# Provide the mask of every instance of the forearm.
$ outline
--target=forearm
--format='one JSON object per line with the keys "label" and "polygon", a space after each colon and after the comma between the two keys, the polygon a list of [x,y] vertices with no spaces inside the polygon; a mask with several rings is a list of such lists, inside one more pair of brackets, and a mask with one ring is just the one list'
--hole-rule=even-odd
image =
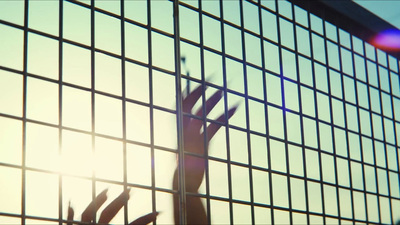
{"label": "forearm", "polygon": [[[207,224],[207,217],[205,209],[200,197],[190,195],[186,195],[186,217],[188,225],[199,224]],[[179,194],[174,194],[173,200],[174,212],[174,216],[175,224],[178,225],[182,224],[179,219],[180,203]],[[179,181],[178,170],[175,170],[173,181],[173,189],[178,190]],[[190,179],[190,175],[186,172],[186,187],[194,187],[189,185],[192,179]],[[186,191],[191,193],[198,194],[198,188],[194,189],[187,188]],[[202,175],[201,177],[196,177],[202,179]]]}

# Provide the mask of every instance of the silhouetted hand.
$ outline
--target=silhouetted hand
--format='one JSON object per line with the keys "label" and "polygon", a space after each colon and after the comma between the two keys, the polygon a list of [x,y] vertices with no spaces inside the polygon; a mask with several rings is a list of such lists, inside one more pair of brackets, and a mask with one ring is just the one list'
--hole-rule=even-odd
{"label": "silhouetted hand", "polygon": [[[108,224],[115,216],[122,207],[126,204],[129,199],[129,195],[130,189],[128,189],[123,192],[113,201],[105,208],[101,214],[99,221],[98,219],[98,224]],[[98,210],[104,203],[107,199],[107,189],[99,194],[88,206],[84,211],[81,216],[81,222],[88,223],[93,222],[95,214]],[[146,215],[141,217],[130,223],[130,225],[143,225],[148,224],[156,220],[158,212],[150,213]],[[67,220],[69,221],[66,225],[73,225],[72,221],[74,216],[74,212],[73,208],[69,205]]]}
{"label": "silhouetted hand", "polygon": [[[186,192],[197,193],[203,179],[206,163],[205,152],[208,147],[209,142],[219,129],[221,125],[216,123],[212,123],[205,128],[202,133],[203,120],[195,119],[185,115],[184,114],[183,119],[184,147],[185,152],[195,153],[203,157],[185,154],[184,160],[185,170],[185,176]],[[205,210],[200,198],[195,196],[186,196],[186,202],[187,224],[207,224],[207,218]],[[190,114],[194,105],[202,95],[202,86],[200,86],[183,99],[183,112]],[[207,116],[214,107],[215,107],[222,97],[222,90],[219,90],[206,101],[205,112]],[[179,220],[179,197],[174,194],[174,214],[175,224],[182,224]],[[178,191],[178,167],[176,168],[173,180],[173,189]],[[233,116],[237,108],[236,106],[228,110],[227,118]],[[203,110],[201,107],[195,114],[195,115],[203,118]],[[217,120],[218,122],[225,123],[225,115],[223,114]],[[205,139],[205,133],[207,136]]]}

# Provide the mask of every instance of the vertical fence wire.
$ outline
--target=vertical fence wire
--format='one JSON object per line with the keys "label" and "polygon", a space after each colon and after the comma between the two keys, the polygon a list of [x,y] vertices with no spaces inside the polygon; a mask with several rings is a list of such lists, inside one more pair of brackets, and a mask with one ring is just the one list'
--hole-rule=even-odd
{"label": "vertical fence wire", "polygon": [[[391,71],[398,77],[398,73],[389,67],[389,56],[386,55],[387,66],[380,65],[377,49],[373,52],[375,60],[367,58],[365,42],[362,41],[364,54],[355,53],[353,41],[349,47],[343,47],[340,43],[339,27],[336,27],[337,48],[340,68],[330,68],[329,63],[329,42],[326,27],[326,18],[321,18],[323,33],[319,34],[311,28],[311,13],[307,11],[309,27],[298,25],[307,31],[310,44],[310,57],[298,52],[299,39],[297,39],[294,4],[291,5],[293,21],[280,14],[280,4],[274,0],[278,38],[276,44],[264,37],[262,10],[267,11],[261,2],[238,0],[240,7],[240,25],[224,19],[224,1],[220,0],[220,18],[202,10],[202,1],[198,1],[198,8],[177,0],[172,0],[173,8],[176,109],[177,128],[179,188],[170,192],[179,195],[179,218],[182,224],[186,223],[185,151],[184,147],[182,90],[181,49],[179,7],[185,7],[198,12],[200,28],[200,43],[193,44],[191,40],[181,40],[200,48],[201,85],[215,85],[205,81],[205,50],[222,55],[222,69],[224,97],[224,112],[228,112],[228,94],[236,95],[245,98],[245,127],[228,126],[224,127],[226,134],[227,159],[219,159],[227,166],[228,196],[225,200],[210,194],[211,187],[208,164],[206,166],[206,196],[208,220],[211,224],[212,214],[211,200],[220,200],[229,202],[229,219],[231,223],[235,222],[235,204],[245,204],[251,208],[251,220],[254,225],[257,220],[256,207],[271,208],[271,223],[277,223],[276,212],[283,210],[288,213],[290,222],[295,224],[294,213],[304,214],[308,223],[312,222],[310,218],[320,216],[325,224],[330,219],[344,220],[354,222],[368,222],[374,218],[368,208],[372,206],[377,207],[377,224],[387,221],[386,213],[382,210],[388,205],[391,224],[396,222],[393,204],[400,199],[393,196],[393,191],[391,173],[398,179],[399,163],[396,158],[396,169],[389,168],[389,147],[393,147],[395,154],[399,155],[397,121],[395,115],[394,101],[399,99],[394,94],[392,88]],[[63,175],[58,173],[58,219],[37,217],[28,213],[27,194],[29,171],[41,171],[31,167],[27,158],[27,123],[34,123],[58,128],[59,154],[62,154],[64,124],[63,119],[63,88],[67,85],[80,89],[85,88],[63,83],[63,47],[66,42],[89,50],[91,55],[91,87],[85,89],[91,93],[91,133],[92,153],[95,153],[96,136],[95,100],[97,91],[95,89],[95,52],[112,53],[95,48],[95,13],[112,13],[95,7],[95,1],[91,0],[89,6],[82,3],[75,3],[90,10],[90,34],[91,42],[88,46],[68,40],[64,40],[63,27],[64,1],[59,1],[58,37],[28,27],[29,0],[24,1],[24,25],[19,27],[4,21],[0,23],[23,30],[23,64],[22,71],[16,71],[23,75],[22,117],[18,118],[1,113],[0,116],[22,120],[21,199],[21,225],[30,219],[63,222]],[[250,129],[251,102],[256,98],[249,96],[248,77],[247,70],[252,67],[263,71],[263,90],[265,118],[268,118],[268,108],[276,106],[268,101],[266,69],[264,42],[269,42],[278,49],[280,65],[280,74],[272,74],[280,78],[282,102],[283,138],[269,137],[269,119],[265,120],[266,131],[262,136],[266,138],[267,150],[271,147],[270,138],[284,143],[286,172],[274,171],[271,165],[271,153],[268,153],[268,169],[262,170],[268,172],[270,205],[259,205],[256,201],[253,178],[252,151],[251,135],[259,133]],[[31,77],[58,84],[58,124],[54,125],[41,121],[32,120],[27,116],[28,106],[28,77]],[[49,38],[58,40],[58,81],[28,73],[28,39],[30,34],[36,34]],[[153,70],[165,70],[152,66],[152,33],[167,34],[151,26],[151,2],[147,0],[147,25],[139,25],[148,30],[148,64],[143,63],[149,70],[149,104],[146,103],[150,110],[150,143],[152,163],[151,175],[152,205],[153,213],[156,209],[156,195],[157,191],[154,164],[154,109],[159,109],[153,102]],[[121,60],[122,96],[114,97],[122,100],[122,139],[114,138],[123,141],[123,183],[124,189],[128,188],[127,167],[127,114],[126,78],[125,63],[131,60],[125,54],[125,23],[132,21],[125,18],[125,0],[120,0],[121,15],[113,15],[120,20],[121,32],[121,55],[113,56]],[[300,119],[300,143],[292,143],[289,137],[289,120],[286,116],[285,85],[288,81],[298,85],[297,93],[299,105],[299,112],[294,112]],[[245,166],[231,160],[230,129],[237,129],[246,133],[248,162]],[[204,45],[203,34],[203,16],[208,16],[220,23],[221,33],[221,52]],[[250,199],[243,202],[234,198],[233,165],[248,168]],[[232,59],[241,63],[244,74],[244,94],[228,89],[227,72],[227,59]],[[344,76],[351,77],[344,73],[341,48],[347,48],[351,55],[352,71],[354,75],[354,103],[345,101]],[[224,26],[230,26],[241,31],[242,59],[238,59],[227,54]],[[286,175],[288,207],[278,207],[273,200],[273,175]],[[246,61],[247,48],[245,39],[247,35],[259,38],[261,46],[261,66]],[[304,177],[298,177],[290,173],[290,164],[289,153],[291,143],[302,148],[302,162]],[[256,34],[245,27],[245,4],[252,4],[258,7],[260,33]],[[292,178],[301,179],[304,183],[305,207],[304,212],[293,208]],[[389,91],[382,89],[382,80],[378,79],[376,89],[370,82],[368,63],[374,63],[374,70],[379,77],[379,67],[387,68],[389,75]],[[283,61],[285,50],[295,54],[295,70],[297,74],[297,82],[283,76]],[[318,151],[319,182],[306,177],[308,172],[306,154],[309,151]],[[301,87],[312,89],[315,101],[314,108],[315,118],[303,114],[302,95]],[[300,57],[304,57],[311,62],[312,76],[312,87],[302,86],[300,79]],[[321,213],[310,212],[310,200],[309,185],[313,182],[318,184],[321,197]],[[282,20],[293,22],[294,50],[284,46],[281,35],[283,29]],[[313,120],[315,127],[317,147],[310,149],[305,145],[305,119]],[[333,153],[322,152],[320,124],[329,126],[332,140]],[[324,181],[323,166],[323,154],[333,158],[334,184]],[[327,194],[324,186],[334,187],[336,192],[336,206],[337,215],[327,215]],[[316,65],[326,66],[327,80],[327,93],[317,90]],[[315,58],[313,43],[313,35],[323,39],[325,64]],[[319,95],[324,95],[329,101],[329,122],[323,121],[317,100]],[[360,147],[361,162],[351,157],[349,133],[357,135],[357,143]],[[341,92],[343,100],[334,95],[331,71],[340,72]],[[355,56],[362,55],[366,77],[364,81],[356,78]],[[348,104],[357,110],[358,132],[349,129]],[[337,143],[337,131],[344,132],[347,145],[347,156],[339,155]],[[362,175],[362,190],[356,189],[352,169],[353,162],[359,164]],[[363,195],[365,220],[356,217],[356,192]],[[340,182],[342,178],[339,170],[340,160],[347,160],[349,185],[345,186]],[[364,139],[370,140],[372,145],[373,163],[366,161],[366,154],[362,151]],[[344,109],[340,112],[344,122],[343,127],[336,125],[335,118],[334,101],[338,101]],[[360,106],[358,83],[366,86],[368,107]],[[384,109],[382,92],[390,96],[392,118],[383,113]],[[361,122],[361,110],[368,114],[368,124],[371,134],[363,134]],[[375,145],[379,142],[383,144],[386,168],[379,163],[377,153],[380,149]],[[375,175],[371,184],[375,186],[375,191],[367,189],[367,173],[369,167]],[[379,93],[379,113],[373,110],[373,90]],[[91,177],[92,199],[96,198],[96,173],[94,170]],[[343,194],[349,192],[351,206],[343,205]],[[350,207],[351,218],[345,218],[342,212]],[[128,223],[128,208],[124,207],[125,224]],[[379,186],[383,175],[388,186]],[[394,132],[394,142],[390,142],[389,132]],[[393,126],[388,131],[385,124],[388,120]],[[378,130],[383,134],[382,141],[374,130]],[[204,87],[202,101],[204,107],[206,99]],[[16,72],[12,69],[0,66],[2,70]],[[208,118],[203,118],[203,125],[207,125]],[[197,78],[187,76],[188,82]],[[203,156],[207,159],[211,158],[208,153]],[[11,166],[2,162],[1,166]],[[1,215],[9,215],[0,211]]]}
{"label": "vertical fence wire", "polygon": [[183,139],[184,138],[183,131],[183,114],[182,91],[181,63],[180,40],[179,17],[179,0],[174,0],[173,2],[174,36],[175,63],[175,71],[176,97],[177,123],[178,155],[178,171],[179,183],[178,187],[179,199],[179,218],[181,224],[186,224],[186,194],[185,171],[185,153]]}

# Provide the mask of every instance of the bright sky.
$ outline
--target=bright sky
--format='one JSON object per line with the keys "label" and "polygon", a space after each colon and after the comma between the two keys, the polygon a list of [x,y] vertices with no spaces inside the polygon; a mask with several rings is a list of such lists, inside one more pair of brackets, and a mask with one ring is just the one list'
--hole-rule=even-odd
{"label": "bright sky", "polygon": [[352,0],[355,2],[373,13],[377,15],[391,24],[395,26],[400,29],[400,1],[392,0]]}
{"label": "bright sky", "polygon": [[[266,57],[262,59],[260,40],[246,32],[244,40],[246,48],[242,49],[242,34],[240,29],[224,23],[225,36],[221,36],[221,23],[208,16],[203,16],[203,45],[222,52],[221,38],[225,38],[224,42],[227,54],[261,67],[263,59],[267,70],[277,73],[265,73],[251,66],[246,67],[246,88],[242,64],[230,58],[226,59],[227,88],[244,95],[245,89],[251,97],[246,108],[242,95],[229,93],[227,97],[228,107],[241,103],[235,115],[229,120],[229,124],[254,131],[273,136],[267,148],[265,137],[233,128],[221,129],[209,145],[209,155],[221,160],[209,160],[209,195],[229,199],[229,182],[232,182],[232,199],[250,202],[250,188],[254,188],[254,204],[271,204],[269,190],[271,181],[274,206],[289,208],[289,201],[296,210],[307,210],[303,179],[290,179],[294,188],[288,185],[286,176],[274,172],[270,180],[266,171],[254,169],[250,178],[248,168],[236,164],[248,164],[318,180],[323,173],[324,182],[349,186],[350,174],[344,173],[335,178],[332,142],[336,142],[337,149],[347,149],[338,145],[346,142],[345,130],[335,128],[333,141],[330,127],[324,123],[332,123],[345,128],[342,99],[354,103],[356,95],[342,96],[342,87],[349,93],[345,82],[354,82],[352,75],[353,67],[352,60],[343,60],[343,69],[350,68],[343,87],[340,73],[329,70],[329,78],[325,65],[340,70],[339,46],[332,42],[325,48],[323,38],[313,34],[314,44],[310,44],[308,30],[298,27],[299,52],[309,57],[313,55],[318,62],[314,68],[319,75],[315,82],[319,91],[314,100],[314,89],[288,80],[296,80],[296,54],[283,48],[279,58],[278,37],[275,14],[263,9],[263,31],[272,41],[263,41]],[[100,210],[122,192],[124,176],[123,155],[122,91],[121,60],[98,52],[94,53],[95,89],[120,97],[114,98],[97,93],[91,96],[91,53],[88,48],[66,43],[62,45],[62,81],[74,85],[63,85],[61,99],[58,86],[59,66],[59,43],[51,38],[29,31],[27,47],[27,71],[40,77],[28,76],[26,83],[27,87],[26,114],[27,119],[69,128],[59,132],[58,128],[27,121],[26,126],[26,160],[22,163],[22,121],[0,116],[0,162],[14,166],[0,166],[0,184],[0,199],[7,199],[7,204],[0,204],[0,212],[19,215],[21,211],[21,191],[26,191],[25,215],[53,218],[58,218],[59,195],[61,190],[64,215],[70,201],[78,217],[92,199],[92,176],[111,182],[95,182],[96,191],[100,192],[107,188],[109,199]],[[176,116],[164,110],[154,109],[154,127],[150,127],[150,108],[142,105],[150,103],[149,72],[148,67],[126,62],[126,97],[145,104],[126,103],[126,139],[150,145],[152,129],[154,133],[154,145],[176,150]],[[192,77],[200,78],[202,67],[208,80],[218,86],[223,86],[222,55],[205,49],[203,66],[199,47],[182,42],[181,54],[187,58],[187,67]],[[63,4],[63,38],[90,46],[91,10],[66,0]],[[23,29],[0,23],[0,66],[23,72]],[[23,76],[0,69],[0,113],[18,117],[23,117]],[[151,187],[152,160],[150,148],[127,143],[126,174],[128,183]],[[29,27],[38,31],[57,36],[59,31],[58,1],[29,1]],[[120,20],[96,11],[95,16],[95,47],[116,54],[121,54]],[[154,69],[152,73],[153,105],[175,111],[175,77]],[[125,23],[125,42],[126,57],[148,64],[148,31],[143,27]],[[176,164],[176,153],[155,148],[154,153],[155,187],[170,190]],[[169,36],[152,31],[152,65],[174,72],[174,40]],[[168,33],[173,33],[172,3],[168,1],[152,1],[151,26]],[[151,212],[153,203],[151,189],[133,188],[128,212],[129,220]],[[198,14],[193,10],[180,7],[182,38],[200,42]],[[24,1],[0,1],[0,19],[18,25],[23,26]],[[157,224],[172,224],[172,193],[156,191],[156,210],[162,212],[157,220]],[[365,1],[357,1],[384,13],[400,26],[399,11],[400,1]],[[210,200],[212,223],[230,224],[228,201]],[[244,23],[246,28],[260,34],[258,7],[248,1],[243,1]],[[126,1],[127,18],[146,24],[147,10],[144,1]],[[325,202],[341,201],[340,216],[351,215],[350,191],[337,193],[334,188],[332,194],[325,194]],[[321,214],[323,208],[319,183],[308,182],[309,210]],[[292,22],[281,18],[282,44],[291,50],[296,49]],[[238,224],[250,224],[251,211],[250,205],[233,203],[234,221]],[[313,86],[311,60],[301,56],[299,63],[299,82]],[[237,25],[241,22],[238,1],[225,0],[224,5],[224,18]],[[304,143],[308,148],[304,150],[294,145],[289,145],[287,151],[283,151],[285,143],[275,139],[284,139],[284,117],[286,121],[287,141],[302,143],[300,120],[304,122]],[[119,14],[118,1],[96,1],[96,7]],[[320,137],[321,147],[327,154],[320,157],[325,169],[320,171],[318,153],[310,148],[318,148],[317,125],[326,137]],[[362,177],[352,183],[353,187],[363,187],[361,163],[354,164],[351,177]],[[276,105],[268,105],[268,128],[265,122],[265,105],[259,101],[264,99],[263,75],[266,79],[267,100]],[[30,168],[55,172],[47,173],[26,169],[26,188],[22,190],[22,169],[16,169],[23,164]],[[269,208],[255,207],[257,221],[269,219]],[[287,223],[288,210],[274,210],[276,223]],[[222,100],[208,116],[214,120],[225,110]],[[332,105],[335,118],[332,122],[328,94],[328,77],[335,101]],[[357,116],[347,115],[349,130],[358,131]],[[371,165],[374,159],[372,147],[364,151],[363,155]],[[232,179],[228,180],[228,166],[222,160],[227,160],[227,144],[229,144],[229,159],[236,162],[229,166]],[[281,12],[291,12],[291,5],[285,1],[279,1]],[[376,192],[376,182],[368,179],[365,191]],[[365,217],[364,207],[354,209],[358,219]],[[338,215],[336,204],[325,210],[330,215]],[[219,9],[212,5],[214,1],[204,1],[203,9]],[[367,130],[364,134],[379,133],[384,138],[381,130],[361,127]],[[356,72],[366,76],[365,70],[359,73],[358,68],[366,68],[361,57],[362,64],[355,63]],[[121,211],[112,223],[123,223],[123,211]],[[367,217],[371,221],[379,221],[377,210],[371,210],[377,213]],[[375,177],[375,169],[365,171],[365,177]],[[206,93],[207,98],[216,92],[216,88],[209,87]],[[390,212],[388,204],[380,203],[380,210]],[[388,157],[388,164],[396,166],[396,157]],[[348,168],[347,161],[338,161],[339,168]],[[283,82],[279,75],[281,65],[283,69],[282,74],[289,79]],[[385,132],[386,140],[395,138],[394,133]],[[25,220],[27,224],[43,224],[43,221]],[[359,96],[359,102],[368,104],[368,97]],[[92,130],[92,109],[95,116],[95,129]],[[316,109],[322,123],[314,121]],[[336,154],[347,157],[347,152],[336,150]],[[322,20],[315,17],[312,24],[322,24]],[[92,131],[111,138],[89,135]],[[205,181],[199,192],[206,194]],[[299,116],[300,111],[309,116],[304,119]],[[390,182],[395,190],[399,182]],[[272,162],[268,166],[267,150]],[[288,195],[289,187],[296,194]],[[342,50],[343,54],[351,55],[350,51]],[[60,99],[62,120],[59,119]],[[249,144],[251,148],[251,155],[246,151]],[[62,183],[60,187],[59,172],[62,176]],[[364,196],[359,202],[363,206]],[[389,72],[386,81],[389,86]],[[400,90],[397,85],[392,90]],[[229,143],[225,139],[229,133]],[[96,104],[91,108],[93,99]],[[369,207],[378,207],[369,203]],[[306,175],[303,166],[307,167]]]}

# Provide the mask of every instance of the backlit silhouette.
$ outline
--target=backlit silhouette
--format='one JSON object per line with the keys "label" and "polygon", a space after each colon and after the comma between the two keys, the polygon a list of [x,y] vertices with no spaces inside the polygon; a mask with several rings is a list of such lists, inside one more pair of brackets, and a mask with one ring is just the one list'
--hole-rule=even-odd
{"label": "backlit silhouette", "polygon": [[[208,146],[208,142],[212,139],[221,126],[215,123],[210,124],[205,130],[207,135],[206,140],[206,147],[204,138],[205,133],[201,129],[203,125],[203,121],[198,119],[191,118],[187,116],[183,116],[184,148],[185,152],[193,153],[203,156]],[[185,155],[185,174],[186,192],[197,193],[202,182],[205,170],[206,162],[204,157]],[[201,201],[200,197],[190,196],[186,195],[187,224],[207,224],[207,218],[205,209]],[[195,104],[201,96],[202,92],[202,86],[200,86],[183,99],[183,112],[189,114]],[[222,90],[215,92],[206,102],[205,111],[207,116],[213,108],[217,105],[222,96]],[[175,224],[182,224],[179,220],[179,199],[178,195],[174,195],[174,214]],[[173,189],[178,191],[178,169],[176,169],[173,180]],[[228,111],[227,117],[230,118],[236,111],[237,107],[234,107]],[[196,116],[203,117],[203,108],[200,108],[195,114]],[[223,114],[216,120],[222,123],[225,121],[225,115]]]}
{"label": "backlit silhouette", "polygon": [[[200,156],[195,156],[185,155],[185,172],[186,192],[197,193],[203,179],[205,170],[206,162],[204,157],[208,146],[208,142],[212,139],[221,126],[220,124],[212,123],[202,133],[203,120],[195,119],[184,114],[183,121],[184,145],[185,152],[193,153]],[[205,208],[202,203],[200,197],[191,196],[187,196],[186,199],[187,224],[207,224],[207,218]],[[129,195],[130,189],[127,189],[103,210],[98,221],[99,224],[108,224],[115,216],[122,207],[126,204],[129,199]],[[107,199],[107,190],[104,190],[90,203],[81,216],[81,222],[87,223],[94,222],[94,216]],[[202,95],[202,86],[201,85],[183,99],[183,112],[189,114],[196,103]],[[214,107],[215,107],[222,97],[222,90],[219,90],[206,101],[205,111],[207,116]],[[130,225],[144,224],[148,224],[156,220],[158,212],[153,212],[141,217],[130,223]],[[175,224],[181,224],[179,220],[179,195],[174,195],[173,203]],[[237,108],[236,106],[229,110],[227,115],[223,114],[216,120],[223,124],[226,119],[234,115]],[[69,205],[68,214],[68,221],[67,225],[71,225],[74,217],[74,209]],[[176,169],[173,179],[173,189],[178,190],[179,181],[178,176],[178,169]],[[200,108],[194,115],[203,118],[203,108]],[[204,135],[207,134],[206,140]]]}

